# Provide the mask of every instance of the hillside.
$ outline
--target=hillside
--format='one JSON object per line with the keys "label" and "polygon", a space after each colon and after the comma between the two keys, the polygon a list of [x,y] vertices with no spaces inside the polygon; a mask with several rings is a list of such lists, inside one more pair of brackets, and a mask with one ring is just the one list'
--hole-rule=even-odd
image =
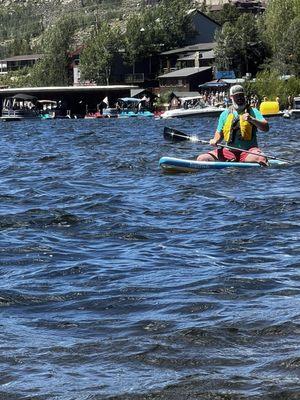
{"label": "hillside", "polygon": [[144,5],[144,0],[22,0],[0,0],[0,57],[2,57],[30,52],[34,51],[34,45],[38,38],[48,26],[53,24],[60,16],[72,14],[79,19],[83,29],[87,28],[97,21],[104,19],[110,21],[114,20],[125,21],[128,15],[137,11],[140,6]]}

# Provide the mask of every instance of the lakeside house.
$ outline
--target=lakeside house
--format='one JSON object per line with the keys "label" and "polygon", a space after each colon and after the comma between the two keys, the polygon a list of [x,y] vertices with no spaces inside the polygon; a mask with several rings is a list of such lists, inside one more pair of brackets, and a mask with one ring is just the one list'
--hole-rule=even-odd
{"label": "lakeside house", "polygon": [[41,54],[32,54],[30,55],[21,55],[9,57],[4,59],[0,60],[0,75],[4,75],[10,72],[16,71],[26,67],[32,67],[37,61],[43,57],[43,55]]}

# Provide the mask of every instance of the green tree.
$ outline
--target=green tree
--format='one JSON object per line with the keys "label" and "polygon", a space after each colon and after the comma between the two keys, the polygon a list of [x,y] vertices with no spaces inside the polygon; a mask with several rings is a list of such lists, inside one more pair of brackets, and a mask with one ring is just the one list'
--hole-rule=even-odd
{"label": "green tree", "polygon": [[8,45],[6,48],[7,52],[8,55],[12,56],[30,54],[32,53],[32,49],[30,45],[30,40],[25,38],[14,38]]}
{"label": "green tree", "polygon": [[240,12],[234,4],[228,3],[223,5],[222,9],[220,11],[210,12],[209,11],[208,15],[221,25],[223,25],[227,22],[233,24],[235,23],[241,14]]}
{"label": "green tree", "polygon": [[177,47],[182,45],[187,34],[191,34],[191,21],[187,12],[190,5],[189,0],[164,0],[159,5],[145,10],[139,15],[129,17],[126,27],[125,40],[125,48],[126,60],[129,64],[134,65],[135,61],[140,60],[152,54],[161,52],[162,48],[166,50]]}
{"label": "green tree", "polygon": [[263,20],[264,22],[264,38],[271,51],[271,56],[268,62],[268,68],[271,70],[275,70],[280,74],[295,73],[299,74],[299,68],[297,64],[299,64],[299,29],[300,7],[300,0],[288,0],[284,1],[276,0],[269,0]]}
{"label": "green tree", "polygon": [[296,76],[300,76],[300,44],[299,37],[300,17],[300,13],[299,16],[293,19],[290,24],[288,28],[284,34],[284,39],[282,46],[282,53],[286,55],[285,60],[284,58],[286,67],[285,73],[289,74],[293,74]]}
{"label": "green tree", "polygon": [[247,87],[249,93],[256,93],[262,99],[265,95],[270,100],[275,100],[277,96],[280,98],[282,107],[286,107],[286,100],[289,95],[294,96],[298,95],[300,92],[300,78],[293,77],[287,80],[282,79],[279,74],[275,71],[269,71],[265,70],[257,74],[255,82],[250,82],[248,89]]}
{"label": "green tree", "polygon": [[93,32],[84,49],[80,57],[80,67],[81,77],[84,79],[96,82],[98,84],[109,84],[112,65],[116,58],[122,43],[120,30],[116,27],[111,27],[105,21]]}
{"label": "green tree", "polygon": [[241,76],[248,72],[255,74],[263,61],[265,54],[264,44],[260,37],[256,19],[254,15],[250,14],[241,14],[235,24],[226,22],[223,26],[221,31],[218,32],[216,38],[217,42],[217,46],[215,50],[216,60],[216,64],[218,68],[227,70],[229,69],[233,69]]}
{"label": "green tree", "polygon": [[31,82],[33,86],[51,86],[68,85],[69,81],[68,76],[68,56],[73,40],[73,35],[76,29],[76,21],[71,17],[69,18],[63,18],[58,20],[56,24],[47,30],[42,39],[41,46],[41,50],[44,55],[35,65],[32,70],[31,77]]}
{"label": "green tree", "polygon": [[295,0],[269,0],[264,16],[264,31],[265,39],[269,44],[272,50],[273,54],[280,53],[283,40],[282,34],[286,31],[289,26],[291,21],[295,18]]}

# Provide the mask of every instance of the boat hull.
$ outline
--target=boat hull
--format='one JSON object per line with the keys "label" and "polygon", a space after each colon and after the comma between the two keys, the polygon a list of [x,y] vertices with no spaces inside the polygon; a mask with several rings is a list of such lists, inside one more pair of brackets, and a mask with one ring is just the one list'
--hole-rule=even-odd
{"label": "boat hull", "polygon": [[38,118],[38,113],[34,110],[12,110],[2,109],[2,119],[9,120],[16,119],[14,120],[29,119]]}
{"label": "boat hull", "polygon": [[174,118],[178,118],[199,117],[217,117],[226,109],[222,108],[218,108],[206,107],[208,108],[190,109],[178,109],[166,111],[159,116],[164,119]]}
{"label": "boat hull", "polygon": [[[173,157],[162,157],[159,161],[159,166],[166,172],[188,172],[197,172],[204,169],[212,169],[235,168],[259,168],[262,166],[257,163],[235,162],[226,162],[214,161],[210,162],[185,159],[181,159]],[[278,160],[269,160],[270,166],[282,166],[287,164],[286,162]]]}

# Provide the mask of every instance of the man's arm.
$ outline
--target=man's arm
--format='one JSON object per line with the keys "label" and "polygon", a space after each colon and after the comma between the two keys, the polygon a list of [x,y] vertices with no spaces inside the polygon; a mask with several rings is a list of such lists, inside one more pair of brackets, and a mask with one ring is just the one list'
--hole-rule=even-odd
{"label": "man's arm", "polygon": [[214,145],[216,145],[221,141],[223,140],[223,133],[218,131],[219,130],[216,130],[214,136],[214,138],[209,140],[210,145],[216,146]]}
{"label": "man's arm", "polygon": [[267,121],[265,120],[261,114],[257,112],[256,114],[255,112],[255,117],[251,116],[250,113],[244,113],[242,117],[243,117],[243,120],[247,121],[253,125],[258,129],[262,131],[267,132],[269,131],[269,125]]}

